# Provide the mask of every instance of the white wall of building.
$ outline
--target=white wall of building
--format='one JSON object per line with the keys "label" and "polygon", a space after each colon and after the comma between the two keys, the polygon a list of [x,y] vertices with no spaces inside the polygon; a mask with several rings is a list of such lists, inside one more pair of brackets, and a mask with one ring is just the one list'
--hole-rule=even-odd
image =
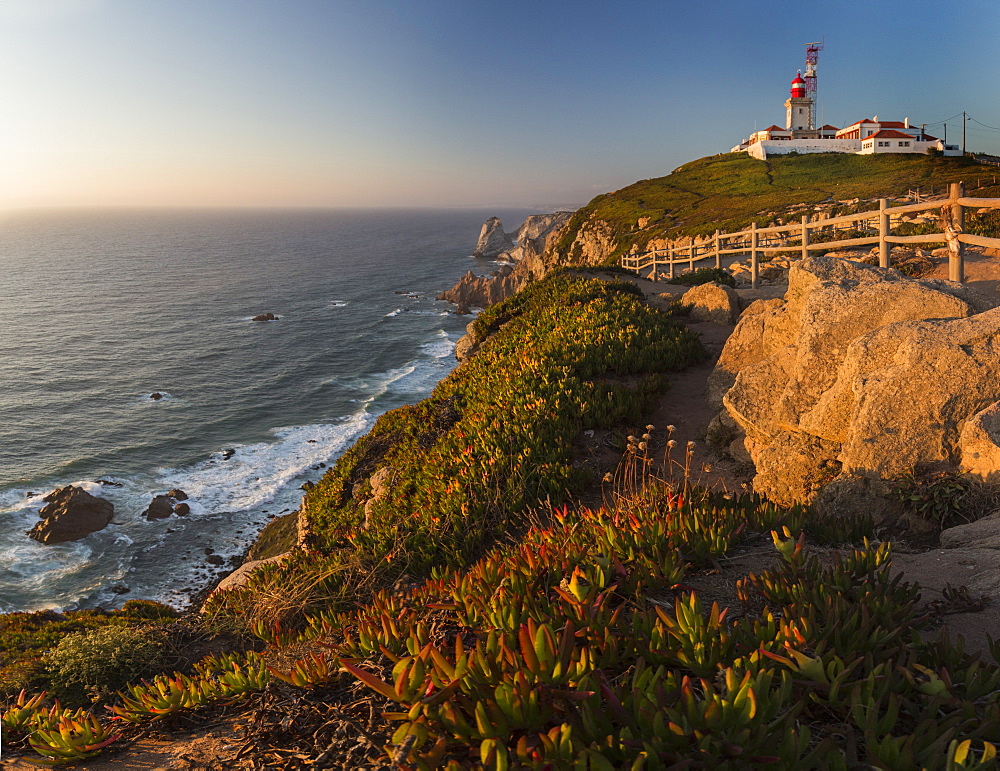
{"label": "white wall of building", "polygon": [[861,149],[861,141],[853,139],[795,139],[791,140],[767,141],[754,143],[747,148],[748,155],[763,161],[770,155],[781,155],[793,153],[816,153],[827,152],[858,153]]}

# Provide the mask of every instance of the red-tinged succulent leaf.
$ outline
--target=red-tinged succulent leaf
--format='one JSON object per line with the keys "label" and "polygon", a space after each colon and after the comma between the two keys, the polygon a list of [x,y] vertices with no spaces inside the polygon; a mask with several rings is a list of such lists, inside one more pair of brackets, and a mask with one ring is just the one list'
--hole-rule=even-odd
{"label": "red-tinged succulent leaf", "polygon": [[340,663],[347,671],[363,683],[373,690],[390,699],[397,702],[401,701],[396,692],[395,688],[391,685],[381,680],[373,674],[342,659]]}

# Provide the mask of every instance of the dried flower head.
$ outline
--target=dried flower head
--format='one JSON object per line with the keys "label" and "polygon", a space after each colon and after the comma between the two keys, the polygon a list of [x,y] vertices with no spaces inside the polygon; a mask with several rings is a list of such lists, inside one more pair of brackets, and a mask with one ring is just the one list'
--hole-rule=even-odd
{"label": "dried flower head", "polygon": [[670,440],[667,442],[667,446],[671,448],[676,447],[677,443],[676,440]]}
{"label": "dried flower head", "polygon": [[651,431],[654,430],[654,426],[651,424],[650,424],[645,427],[647,431]]}
{"label": "dried flower head", "polygon": [[672,432],[676,430],[676,427],[673,425],[669,425],[665,427],[668,432]]}

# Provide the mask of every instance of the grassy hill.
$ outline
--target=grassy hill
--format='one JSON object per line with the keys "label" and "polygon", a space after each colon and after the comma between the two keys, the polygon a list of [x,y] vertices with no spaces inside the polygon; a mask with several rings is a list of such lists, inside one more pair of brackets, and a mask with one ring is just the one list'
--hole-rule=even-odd
{"label": "grassy hill", "polygon": [[[762,162],[743,153],[731,153],[698,159],[680,167],[668,176],[639,181],[620,190],[598,196],[575,214],[555,248],[563,263],[586,257],[577,240],[582,230],[600,221],[613,233],[616,247],[603,261],[611,262],[634,245],[641,248],[652,239],[711,234],[717,228],[726,231],[740,230],[755,221],[761,226],[774,224],[819,203],[834,203],[832,216],[872,207],[850,203],[855,199],[891,198],[905,196],[909,190],[943,193],[950,182],[962,181],[985,196],[1000,196],[1000,186],[994,185],[996,169],[978,164],[970,158],[949,158],[912,154],[865,156],[835,153],[778,156]],[[639,218],[650,218],[643,229],[638,228]]]}

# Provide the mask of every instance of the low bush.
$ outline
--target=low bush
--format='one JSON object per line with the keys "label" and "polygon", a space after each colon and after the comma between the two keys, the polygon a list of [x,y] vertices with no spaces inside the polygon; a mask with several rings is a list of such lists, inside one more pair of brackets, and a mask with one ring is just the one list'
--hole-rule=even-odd
{"label": "low bush", "polygon": [[140,677],[157,673],[167,664],[164,652],[164,633],[155,627],[105,626],[96,629],[69,634],[43,656],[47,680],[52,691],[64,701],[73,704],[84,703],[88,696],[94,699],[102,699]]}
{"label": "low bush", "polygon": [[688,286],[694,286],[714,282],[732,287],[736,285],[735,279],[727,269],[707,267],[698,269],[678,275],[666,282],[670,284]]}

